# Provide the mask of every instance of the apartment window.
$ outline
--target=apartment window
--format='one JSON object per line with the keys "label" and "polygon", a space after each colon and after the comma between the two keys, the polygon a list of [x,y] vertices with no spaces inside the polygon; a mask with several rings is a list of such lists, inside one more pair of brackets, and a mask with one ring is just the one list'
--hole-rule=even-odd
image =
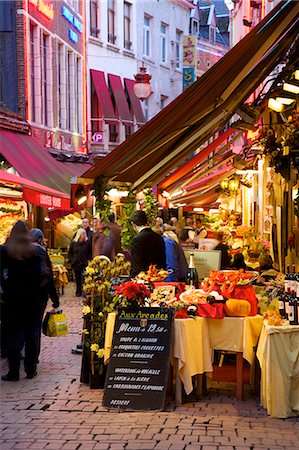
{"label": "apartment window", "polygon": [[114,143],[118,142],[118,138],[119,134],[118,131],[118,127],[119,126],[110,124],[109,127],[109,142],[114,142]]}
{"label": "apartment window", "polygon": [[47,126],[49,125],[48,102],[48,89],[49,79],[48,81],[50,67],[49,69],[48,64],[48,52],[49,36],[44,34],[43,33],[42,40],[42,110],[43,124]]}
{"label": "apartment window", "polygon": [[71,55],[72,57],[71,52],[67,51],[67,75],[66,102],[66,128],[71,131],[71,108],[72,104],[71,103],[71,85],[72,87],[71,78],[72,66]]}
{"label": "apartment window", "polygon": [[78,133],[79,132],[80,114],[80,109],[81,111],[80,104],[80,91],[81,93],[80,85],[80,59],[76,57],[75,64],[75,68],[74,93],[74,131]]}
{"label": "apartment window", "polygon": [[146,121],[149,121],[149,99],[145,99],[143,103],[144,107],[144,114]]}
{"label": "apartment window", "polygon": [[133,133],[133,127],[129,125],[125,125],[125,139],[128,139]]}
{"label": "apartment window", "polygon": [[98,7],[97,0],[90,0],[90,35],[97,38],[99,37],[99,31],[98,16]]}
{"label": "apartment window", "polygon": [[30,26],[30,85],[31,89],[30,98],[30,103],[31,117],[32,121],[36,122],[36,108],[35,99],[36,95],[35,82],[35,49],[34,40],[36,27],[31,23]]}
{"label": "apartment window", "polygon": [[160,48],[161,50],[160,59],[162,63],[166,63],[167,59],[167,27],[165,24],[161,23],[160,32]]}
{"label": "apartment window", "polygon": [[131,40],[131,4],[127,2],[124,2],[124,48],[128,50],[131,50],[132,43]]}
{"label": "apartment window", "polygon": [[63,57],[64,53],[63,50],[63,46],[62,44],[58,44],[57,59],[58,59],[57,63],[58,69],[57,77],[58,76],[57,82],[58,94],[58,127],[62,129],[62,119],[63,111],[62,113],[63,107],[62,103],[63,101]]}
{"label": "apartment window", "polygon": [[182,54],[182,32],[178,30],[176,30],[176,34],[175,49],[175,59],[176,61],[175,66],[178,70],[179,69],[181,68]]}
{"label": "apartment window", "polygon": [[212,26],[210,26],[209,29],[209,38],[210,42],[215,43],[216,41],[216,28]]}
{"label": "apartment window", "polygon": [[115,29],[115,0],[108,0],[108,42],[114,44],[115,44],[116,40]]}
{"label": "apartment window", "polygon": [[99,107],[97,94],[95,90],[94,85],[91,77],[91,130],[93,135],[95,132],[102,131],[102,120],[99,119]]}
{"label": "apartment window", "polygon": [[190,34],[195,35],[197,36],[199,32],[199,25],[198,21],[197,21],[193,19],[191,20],[190,33]]}
{"label": "apartment window", "polygon": [[143,42],[143,52],[145,56],[150,56],[150,44],[151,34],[150,23],[150,19],[148,16],[144,16],[144,23]]}
{"label": "apartment window", "polygon": [[160,107],[161,111],[166,105],[166,101],[167,103],[168,96],[162,95],[161,94],[160,101]]}

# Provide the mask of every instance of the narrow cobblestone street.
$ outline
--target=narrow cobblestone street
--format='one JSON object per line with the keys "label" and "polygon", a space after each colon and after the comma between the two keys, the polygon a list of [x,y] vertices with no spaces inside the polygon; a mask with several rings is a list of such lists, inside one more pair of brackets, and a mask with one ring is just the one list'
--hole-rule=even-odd
{"label": "narrow cobblestone street", "polygon": [[[270,418],[258,404],[257,400],[247,394],[246,401],[238,402],[231,395],[223,396],[216,392],[210,393],[200,401],[184,403],[181,407],[176,407],[173,399],[169,399],[164,412],[120,412],[102,407],[102,390],[93,390],[79,382],[81,357],[71,353],[71,348],[79,342],[82,324],[81,309],[78,298],[74,297],[74,284],[70,283],[61,299],[62,306],[67,315],[69,328],[69,335],[58,338],[42,337],[42,350],[37,378],[30,380],[26,379],[22,369],[20,382],[1,382],[1,450],[12,449],[116,450],[120,449],[201,450],[213,450],[222,449],[231,450],[298,449],[299,431],[299,418],[285,419]],[[1,374],[7,371],[6,361],[2,360]]]}

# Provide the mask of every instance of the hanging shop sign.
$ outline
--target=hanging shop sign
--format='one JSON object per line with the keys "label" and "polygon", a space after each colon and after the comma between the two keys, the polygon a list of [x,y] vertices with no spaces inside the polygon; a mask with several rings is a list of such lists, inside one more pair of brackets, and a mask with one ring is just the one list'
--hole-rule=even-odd
{"label": "hanging shop sign", "polygon": [[186,67],[196,67],[197,63],[197,51],[196,47],[197,41],[197,36],[189,36],[185,35],[184,37],[183,35],[183,66]]}
{"label": "hanging shop sign", "polygon": [[33,6],[43,15],[47,18],[51,20],[55,19],[54,18],[54,3],[46,0],[29,0],[29,3]]}
{"label": "hanging shop sign", "polygon": [[195,80],[195,68],[183,67],[183,91],[189,87]]}
{"label": "hanging shop sign", "polygon": [[103,141],[103,134],[101,132],[97,132],[95,133],[94,133],[92,137],[92,141],[98,143],[102,143]]}
{"label": "hanging shop sign", "polygon": [[128,308],[120,309],[116,318],[111,353],[107,371],[103,401],[103,406],[136,410],[163,409],[165,403],[172,336],[174,314],[171,308],[156,308],[146,307],[133,310]]}

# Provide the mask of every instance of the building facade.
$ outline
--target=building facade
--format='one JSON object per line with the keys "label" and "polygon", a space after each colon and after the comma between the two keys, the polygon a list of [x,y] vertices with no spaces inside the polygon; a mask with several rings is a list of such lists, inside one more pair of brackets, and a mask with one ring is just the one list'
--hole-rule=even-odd
{"label": "building facade", "polygon": [[[86,9],[87,99],[87,110],[88,122],[87,127],[88,149],[93,153],[104,156],[160,111],[182,91],[182,49],[183,35],[188,32],[190,9],[193,3],[186,0],[165,0],[161,3],[157,0],[146,1],[140,0],[121,1],[111,0],[104,1],[94,0],[86,0]],[[133,89],[135,82],[134,76],[143,65],[151,76],[151,95],[142,102],[135,96]]]}

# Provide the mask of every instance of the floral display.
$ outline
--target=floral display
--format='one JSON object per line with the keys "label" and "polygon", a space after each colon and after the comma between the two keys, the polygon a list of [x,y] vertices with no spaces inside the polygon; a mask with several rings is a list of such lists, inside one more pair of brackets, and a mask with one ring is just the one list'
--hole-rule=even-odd
{"label": "floral display", "polygon": [[131,307],[146,306],[150,304],[150,298],[151,292],[148,288],[145,283],[137,281],[127,281],[118,286],[115,287],[116,294],[113,299],[112,303],[116,306],[123,307]]}

